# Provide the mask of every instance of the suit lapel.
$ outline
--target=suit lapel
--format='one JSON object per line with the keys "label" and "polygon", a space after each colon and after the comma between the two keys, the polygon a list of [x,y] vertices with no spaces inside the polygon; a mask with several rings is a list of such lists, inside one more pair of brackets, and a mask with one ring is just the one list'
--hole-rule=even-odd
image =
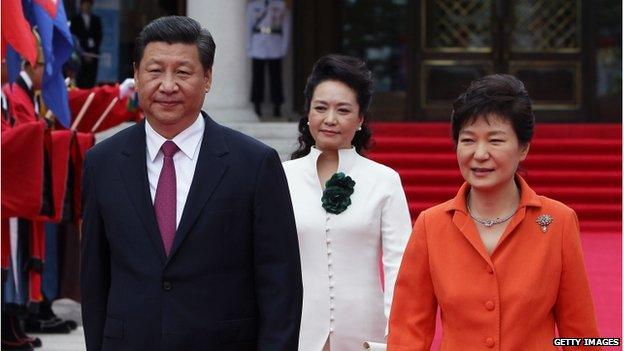
{"label": "suit lapel", "polygon": [[205,129],[195,171],[189,192],[182,215],[167,262],[169,262],[181,245],[199,216],[204,206],[220,182],[227,169],[227,165],[221,159],[228,151],[220,126],[216,123],[206,114],[202,112],[205,122]]}
{"label": "suit lapel", "polygon": [[122,161],[119,168],[123,180],[132,203],[137,213],[147,232],[148,238],[160,259],[164,265],[166,257],[151,198],[147,173],[146,157],[145,120],[143,121],[132,127],[134,129],[129,136],[126,148],[122,153]]}

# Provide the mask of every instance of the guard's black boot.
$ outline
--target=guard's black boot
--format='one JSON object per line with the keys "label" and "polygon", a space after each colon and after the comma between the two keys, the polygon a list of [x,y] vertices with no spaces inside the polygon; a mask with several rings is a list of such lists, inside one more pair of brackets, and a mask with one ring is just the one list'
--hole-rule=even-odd
{"label": "guard's black boot", "polygon": [[5,313],[2,313],[2,318],[3,320],[1,324],[2,325],[1,332],[1,350],[22,350],[33,351],[33,346],[28,341],[20,338],[15,332],[15,326],[13,325],[17,320],[15,316],[11,316]]}

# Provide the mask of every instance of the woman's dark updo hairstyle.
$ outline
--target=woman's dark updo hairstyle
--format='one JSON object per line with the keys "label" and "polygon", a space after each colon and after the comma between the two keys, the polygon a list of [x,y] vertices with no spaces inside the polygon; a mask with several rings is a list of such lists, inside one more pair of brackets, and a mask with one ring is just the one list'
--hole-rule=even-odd
{"label": "woman's dark updo hairstyle", "polygon": [[312,98],[315,90],[318,85],[325,81],[338,81],[343,83],[352,89],[356,94],[359,107],[359,115],[363,117],[363,122],[361,126],[361,130],[357,131],[351,143],[359,154],[370,147],[371,138],[372,134],[367,124],[368,117],[368,112],[372,98],[373,90],[373,78],[371,70],[366,66],[365,62],[357,58],[343,55],[330,54],[322,57],[314,64],[313,69],[307,81],[304,91],[304,113],[302,118],[300,119],[298,129],[300,134],[298,138],[299,148],[291,155],[291,159],[296,159],[304,156],[309,153],[311,148],[315,143],[307,124]]}
{"label": "woman's dark updo hairstyle", "polygon": [[472,82],[466,91],[455,100],[451,117],[452,135],[453,141],[457,146],[460,129],[469,123],[473,123],[478,117],[486,117],[492,114],[510,122],[517,136],[520,145],[527,145],[532,140],[535,120],[530,99],[523,83],[513,76],[505,74],[493,74],[478,79]]}

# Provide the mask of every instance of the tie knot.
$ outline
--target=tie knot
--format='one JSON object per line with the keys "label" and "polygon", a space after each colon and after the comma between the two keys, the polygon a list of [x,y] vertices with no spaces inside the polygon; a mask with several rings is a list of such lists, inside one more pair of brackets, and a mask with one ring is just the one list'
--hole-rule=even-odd
{"label": "tie knot", "polygon": [[172,141],[168,140],[161,147],[162,152],[165,157],[172,157],[179,149],[177,145]]}

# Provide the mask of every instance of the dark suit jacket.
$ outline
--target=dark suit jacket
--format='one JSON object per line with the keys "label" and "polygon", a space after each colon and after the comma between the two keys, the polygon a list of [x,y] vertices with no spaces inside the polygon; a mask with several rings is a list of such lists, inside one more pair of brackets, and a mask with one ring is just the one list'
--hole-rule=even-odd
{"label": "dark suit jacket", "polygon": [[[70,23],[71,23],[70,30],[79,40],[80,47],[87,52],[99,54],[102,37],[102,28],[101,19],[97,16],[91,13],[90,25],[87,29],[82,16],[79,12],[71,18]],[[95,48],[89,48],[88,43],[89,38],[93,39],[95,44]]]}
{"label": "dark suit jacket", "polygon": [[83,318],[87,350],[216,350],[220,351],[267,350],[297,350],[302,302],[302,286],[297,235],[287,182],[277,153],[260,142],[216,123],[205,114],[205,130],[191,187],[170,254],[166,258],[148,186],[144,121],[123,131],[95,146],[87,153],[84,169],[83,199],[82,266],[81,278]]}

